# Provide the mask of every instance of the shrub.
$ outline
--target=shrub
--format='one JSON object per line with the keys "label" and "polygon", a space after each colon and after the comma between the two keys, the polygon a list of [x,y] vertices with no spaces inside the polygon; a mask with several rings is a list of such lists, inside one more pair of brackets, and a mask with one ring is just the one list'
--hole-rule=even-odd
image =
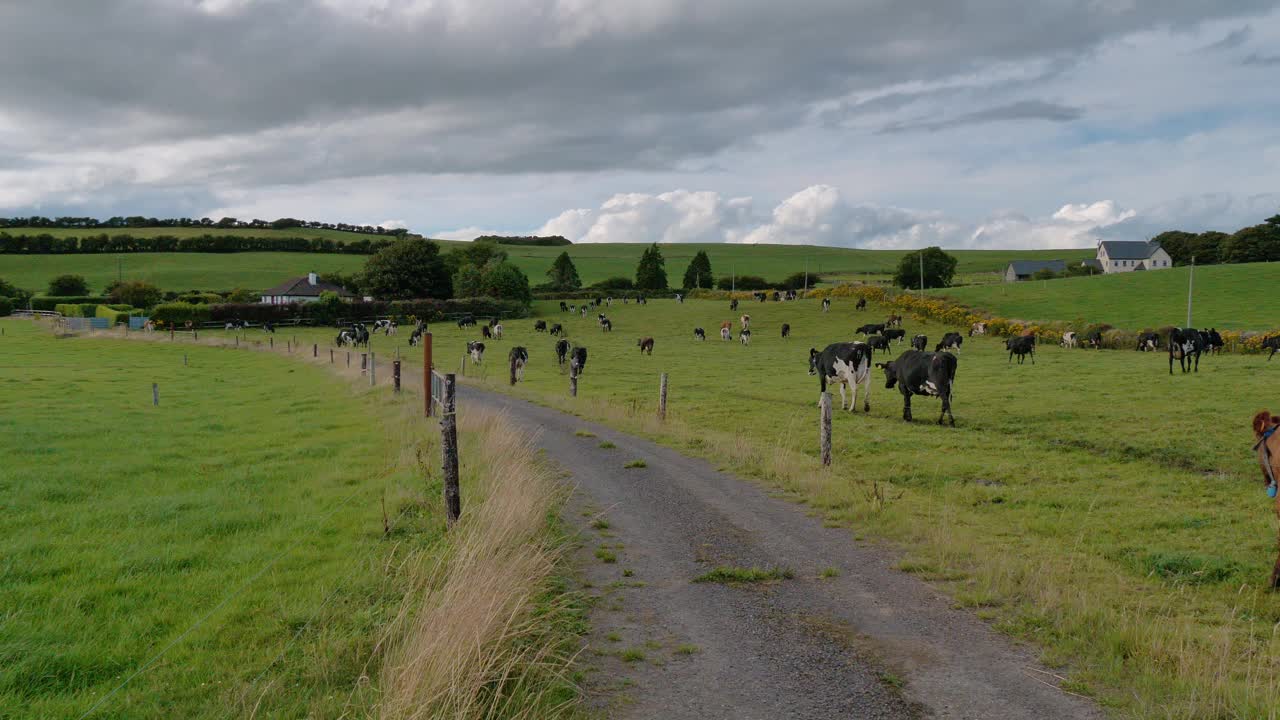
{"label": "shrub", "polygon": [[4,317],[11,314],[15,306],[14,301],[11,299],[6,297],[0,296],[0,317]]}
{"label": "shrub", "polygon": [[177,301],[192,304],[216,304],[224,301],[223,296],[217,293],[207,292],[191,292],[178,295]]}
{"label": "shrub", "polygon": [[0,277],[0,297],[11,298],[17,306],[25,305],[26,301],[34,294],[27,290],[20,288]]}
{"label": "shrub", "polygon": [[113,283],[109,288],[109,295],[114,303],[124,304],[131,307],[148,308],[160,302],[162,294],[160,288],[149,282],[137,280],[132,280]]}
{"label": "shrub", "polygon": [[88,286],[87,282],[83,276],[71,274],[66,274],[55,277],[51,280],[48,286],[48,294],[53,296],[60,295],[66,296],[77,295],[86,295],[88,292]]}
{"label": "shrub", "polygon": [[57,305],[62,304],[78,304],[83,303],[104,304],[109,303],[110,299],[106,297],[88,296],[41,296],[31,298],[30,302],[33,310],[52,311],[57,310]]}
{"label": "shrub", "polygon": [[608,290],[627,290],[635,288],[634,282],[629,278],[619,276],[615,276],[596,283],[590,286],[591,289]]}
{"label": "shrub", "polygon": [[104,305],[99,305],[96,309],[94,316],[100,318],[108,318],[113,326],[122,323],[127,324],[129,316],[133,313],[130,312],[131,308],[126,308],[125,310],[121,310]]}
{"label": "shrub", "polygon": [[734,277],[730,276],[724,276],[718,279],[716,283],[717,289],[724,290],[731,290],[731,289],[743,291],[766,290],[770,287],[765,279],[758,276],[743,275]]}
{"label": "shrub", "polygon": [[53,310],[65,317],[81,317],[81,307],[79,304],[61,303],[54,306]]}
{"label": "shrub", "polygon": [[197,324],[211,319],[211,310],[213,306],[178,302],[158,304],[151,313],[151,318],[168,326],[176,325],[180,327],[189,321]]}

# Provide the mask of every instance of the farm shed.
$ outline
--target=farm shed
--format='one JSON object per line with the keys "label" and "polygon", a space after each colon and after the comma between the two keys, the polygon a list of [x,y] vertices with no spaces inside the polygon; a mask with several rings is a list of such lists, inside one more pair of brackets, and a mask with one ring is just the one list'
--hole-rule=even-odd
{"label": "farm shed", "polygon": [[314,271],[305,276],[291,279],[287,281],[262,292],[260,302],[264,304],[280,304],[312,302],[317,301],[322,292],[333,292],[339,295],[343,300],[351,300],[356,297],[344,288],[338,285],[320,280]]}
{"label": "farm shed", "polygon": [[1005,282],[1014,282],[1028,280],[1036,273],[1046,269],[1058,274],[1063,274],[1066,270],[1066,262],[1062,260],[1050,260],[1046,261],[1013,261],[1007,265],[1004,274]]}

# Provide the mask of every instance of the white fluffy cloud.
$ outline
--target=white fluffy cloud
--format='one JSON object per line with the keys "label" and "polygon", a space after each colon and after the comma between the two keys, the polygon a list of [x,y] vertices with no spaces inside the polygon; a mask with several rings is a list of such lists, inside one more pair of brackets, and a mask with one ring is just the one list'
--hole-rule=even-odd
{"label": "white fluffy cloud", "polygon": [[596,209],[574,209],[565,211],[539,228],[537,234],[562,235],[575,242],[727,242],[757,244],[805,244],[882,249],[929,246],[981,248],[1056,248],[1093,246],[1099,238],[1099,232],[1134,219],[1138,214],[1109,200],[1065,205],[1048,217],[1034,218],[1011,212],[1000,213],[976,223],[967,223],[932,212],[848,202],[837,188],[827,185],[815,185],[800,190],[777,205],[768,215],[756,214],[751,198],[724,199],[716,192],[679,190],[657,195],[637,193],[615,195]]}

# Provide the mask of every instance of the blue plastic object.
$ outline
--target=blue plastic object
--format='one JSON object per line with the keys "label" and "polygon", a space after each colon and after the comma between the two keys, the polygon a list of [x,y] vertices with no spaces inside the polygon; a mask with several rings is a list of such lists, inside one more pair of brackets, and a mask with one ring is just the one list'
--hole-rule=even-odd
{"label": "blue plastic object", "polygon": [[1277,498],[1277,486],[1274,484],[1268,484],[1266,491],[1269,498]]}

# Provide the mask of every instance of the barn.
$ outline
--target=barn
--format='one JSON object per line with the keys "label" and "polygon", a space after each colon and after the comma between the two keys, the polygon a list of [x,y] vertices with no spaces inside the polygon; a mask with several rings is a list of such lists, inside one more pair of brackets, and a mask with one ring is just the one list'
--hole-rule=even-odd
{"label": "barn", "polygon": [[1042,270],[1049,270],[1058,275],[1064,274],[1066,270],[1066,263],[1062,260],[1034,261],[1011,261],[1006,267],[1004,274],[1004,282],[1013,282],[1030,280],[1034,274]]}
{"label": "barn", "polygon": [[356,297],[344,288],[338,285],[320,280],[314,271],[305,276],[288,280],[278,285],[263,291],[260,302],[264,304],[279,304],[317,302],[322,292],[334,292],[344,300],[351,300]]}

